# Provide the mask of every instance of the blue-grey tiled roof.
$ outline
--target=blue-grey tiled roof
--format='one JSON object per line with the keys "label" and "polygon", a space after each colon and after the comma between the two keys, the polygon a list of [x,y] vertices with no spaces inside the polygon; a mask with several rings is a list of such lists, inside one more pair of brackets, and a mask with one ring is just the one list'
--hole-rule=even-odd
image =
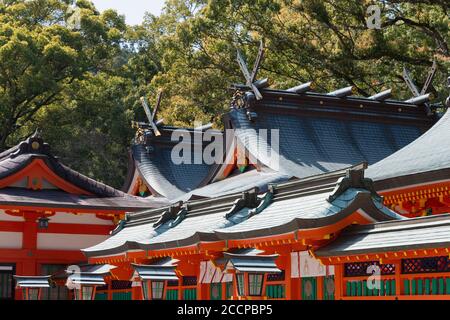
{"label": "blue-grey tiled roof", "polygon": [[419,138],[395,153],[369,167],[365,174],[374,180],[382,180],[415,174],[450,168],[450,112],[447,111],[437,124]]}
{"label": "blue-grey tiled roof", "polygon": [[191,202],[175,209],[176,215],[170,215],[171,210],[166,210],[159,227],[153,227],[164,209],[159,209],[131,215],[123,228],[106,241],[83,251],[87,254],[100,256],[137,249],[146,250],[156,250],[193,245],[202,241],[217,241],[221,239],[232,239],[251,238],[291,232],[301,229],[310,229],[332,224],[358,211],[371,221],[397,220],[403,218],[384,207],[381,199],[368,187],[352,187],[353,184],[367,183],[366,180],[354,181],[355,173],[344,176],[345,170],[316,177],[281,184],[256,198],[243,194],[240,199],[237,195]]}
{"label": "blue-grey tiled roof", "polygon": [[291,177],[291,176],[265,168],[260,171],[255,169],[243,173],[228,177],[226,179],[215,182],[194,190],[184,195],[175,201],[186,201],[195,196],[209,198],[213,198],[242,192],[257,187],[261,192],[265,192],[269,184],[276,184],[288,181]]}
{"label": "blue-grey tiled roof", "polygon": [[141,144],[137,144],[132,147],[133,156],[136,162],[136,166],[150,187],[154,189],[158,194],[169,199],[174,199],[180,197],[185,194],[200,186],[203,180],[208,176],[211,166],[204,163],[196,164],[175,164],[171,158],[172,148],[169,146],[154,146],[152,151],[148,152],[145,146]]}
{"label": "blue-grey tiled roof", "polygon": [[[275,201],[259,214],[243,222],[236,225],[221,229],[217,229],[216,232],[221,234],[246,232],[261,229],[268,229],[287,224],[292,221],[297,220],[318,220],[336,215],[340,213],[346,208],[355,200],[359,193],[367,192],[367,190],[350,188],[340,195],[332,202],[326,201],[333,191],[329,191],[322,193],[300,197],[295,197],[290,199]],[[403,219],[401,216],[385,208],[378,200],[372,199],[379,209],[386,209],[382,212],[393,219]]]}
{"label": "blue-grey tiled roof", "polygon": [[363,226],[354,226],[343,232],[338,239],[315,252],[319,256],[337,256],[363,254],[369,253],[392,252],[404,250],[426,249],[442,247],[448,247],[450,244],[450,214],[432,216],[401,220],[403,221],[384,222]]}
{"label": "blue-grey tiled roof", "polygon": [[16,286],[22,288],[49,288],[50,286],[50,275],[46,276],[14,276],[16,282]]}
{"label": "blue-grey tiled roof", "polygon": [[[256,110],[258,117],[253,121],[249,121],[244,109],[233,109],[230,114],[233,125],[237,130],[236,134],[240,140],[249,151],[264,164],[287,174],[301,178],[341,169],[363,161],[372,164],[388,156],[418,138],[422,132],[419,127],[409,124],[391,124],[382,122],[355,120],[345,120],[329,117],[315,117],[292,115],[277,113],[274,106],[271,112],[264,110]],[[257,151],[258,142],[263,150],[272,148],[270,135],[266,140],[259,132],[260,129],[279,129],[279,146],[280,164],[279,169],[270,164],[270,158]]]}

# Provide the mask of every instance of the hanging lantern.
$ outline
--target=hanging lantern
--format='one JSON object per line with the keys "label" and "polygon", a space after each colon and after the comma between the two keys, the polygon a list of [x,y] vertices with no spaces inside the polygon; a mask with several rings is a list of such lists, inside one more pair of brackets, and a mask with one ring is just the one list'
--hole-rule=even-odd
{"label": "hanging lantern", "polygon": [[96,286],[92,285],[80,285],[76,287],[74,291],[75,295],[75,300],[94,300],[95,296]]}
{"label": "hanging lantern", "polygon": [[273,274],[282,272],[276,265],[275,261],[278,255],[261,255],[262,251],[250,248],[238,250],[232,253],[224,253],[224,258],[228,260],[225,266],[226,273],[234,273],[235,280],[237,289],[237,293],[240,298],[251,297],[262,297],[264,292],[264,283],[267,273]]}
{"label": "hanging lantern", "polygon": [[142,287],[144,300],[163,300],[165,289],[166,284],[166,280],[143,280],[142,283]]}
{"label": "hanging lantern", "polygon": [[135,270],[135,274],[133,278],[139,277],[142,282],[142,292],[144,300],[163,300],[164,298],[168,280],[169,281],[177,281],[179,280],[175,270],[177,265],[173,264],[179,261],[169,258],[164,258],[157,261],[150,265],[140,265],[132,264]]}
{"label": "hanging lantern", "polygon": [[66,285],[69,290],[74,290],[74,300],[95,300],[96,289],[98,286],[102,286],[106,285],[104,278],[105,276],[110,275],[110,271],[117,267],[107,264],[105,265],[90,265],[84,266],[77,268],[80,270],[66,270],[66,273],[69,275],[67,279]]}
{"label": "hanging lantern", "polygon": [[42,230],[44,229],[48,229],[49,224],[49,220],[51,219],[47,218],[45,215],[41,217],[38,220],[38,228]]}
{"label": "hanging lantern", "polygon": [[22,289],[23,300],[40,300],[41,298],[42,288],[50,288],[50,280],[51,276],[19,276],[15,275],[14,277],[16,281],[16,287]]}

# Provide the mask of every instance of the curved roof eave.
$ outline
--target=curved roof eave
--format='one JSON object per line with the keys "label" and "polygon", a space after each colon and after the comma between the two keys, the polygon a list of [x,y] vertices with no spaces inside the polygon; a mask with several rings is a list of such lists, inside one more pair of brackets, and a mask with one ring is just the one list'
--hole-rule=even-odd
{"label": "curved roof eave", "polygon": [[429,130],[417,139],[395,153],[384,159],[370,166],[367,170],[367,176],[375,181],[375,184],[378,190],[386,190],[418,184],[424,182],[429,182],[450,179],[450,139],[448,139],[450,131],[450,112],[447,111],[445,115]]}

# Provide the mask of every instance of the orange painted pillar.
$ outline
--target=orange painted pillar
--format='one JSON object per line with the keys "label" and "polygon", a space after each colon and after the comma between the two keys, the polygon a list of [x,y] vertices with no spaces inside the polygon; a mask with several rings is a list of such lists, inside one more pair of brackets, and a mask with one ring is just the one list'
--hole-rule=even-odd
{"label": "orange painted pillar", "polygon": [[182,281],[184,280],[180,279],[179,281],[178,288],[178,300],[183,300],[183,290]]}
{"label": "orange painted pillar", "polygon": [[323,300],[324,298],[324,294],[323,290],[324,284],[323,286],[324,281],[324,277],[320,276],[318,276],[317,279],[317,300]]}
{"label": "orange painted pillar", "polygon": [[196,288],[197,292],[197,300],[206,300],[206,297],[204,295],[204,291],[202,287],[203,287],[201,283],[198,280],[197,282]]}
{"label": "orange painted pillar", "polygon": [[289,299],[296,300],[300,300],[301,298],[301,285],[300,278],[291,278],[290,281],[291,294],[291,298]]}
{"label": "orange painted pillar", "polygon": [[334,270],[335,268],[335,300],[341,300],[344,296],[344,291],[343,270],[343,265],[341,264],[336,264]]}
{"label": "orange painted pillar", "polygon": [[113,300],[112,289],[112,282],[110,279],[108,283],[108,288],[107,293],[108,297],[107,299],[109,300]]}
{"label": "orange painted pillar", "polygon": [[33,276],[37,275],[37,264],[34,255],[37,248],[37,238],[38,226],[37,219],[38,215],[34,212],[24,212],[24,217],[25,221],[23,225],[22,240],[22,247],[27,253],[27,259],[23,263],[22,268],[20,275]]}
{"label": "orange painted pillar", "polygon": [[283,258],[284,262],[285,270],[285,288],[286,300],[292,300],[292,287],[291,268],[291,256],[289,251]]}
{"label": "orange painted pillar", "polygon": [[395,263],[395,275],[396,293],[397,298],[398,296],[402,295],[402,284],[403,286],[401,279],[401,261],[399,261]]}

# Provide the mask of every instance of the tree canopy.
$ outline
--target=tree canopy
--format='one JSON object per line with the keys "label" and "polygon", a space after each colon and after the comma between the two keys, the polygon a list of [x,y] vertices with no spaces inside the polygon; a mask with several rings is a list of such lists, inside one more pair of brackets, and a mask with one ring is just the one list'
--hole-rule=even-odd
{"label": "tree canopy", "polygon": [[[449,24],[449,7],[446,0],[386,0],[382,1],[332,0],[168,0],[160,17],[147,14],[141,26],[127,26],[124,18],[111,9],[100,13],[88,0],[3,0],[0,4],[0,151],[15,144],[39,127],[57,155],[76,170],[119,188],[126,173],[127,154],[134,132],[130,125],[131,120],[145,120],[138,98],[145,94],[153,103],[160,88],[165,92],[160,115],[168,125],[192,126],[195,121],[214,122],[219,128],[221,116],[229,106],[231,95],[228,89],[231,84],[245,82],[236,62],[236,47],[240,48],[251,64],[256,56],[259,40],[265,40],[266,57],[262,64],[261,76],[268,77],[273,88],[287,88],[303,82],[314,81],[317,91],[325,92],[349,85],[356,86],[359,95],[370,95],[392,87],[395,98],[404,99],[412,97],[401,76],[404,66],[409,69],[418,85],[422,85],[434,59],[438,65],[438,71],[431,89],[436,101],[443,101],[448,95],[445,80],[450,71]],[[381,25],[379,29],[368,28],[366,21],[369,5],[377,5],[381,11]]]}

